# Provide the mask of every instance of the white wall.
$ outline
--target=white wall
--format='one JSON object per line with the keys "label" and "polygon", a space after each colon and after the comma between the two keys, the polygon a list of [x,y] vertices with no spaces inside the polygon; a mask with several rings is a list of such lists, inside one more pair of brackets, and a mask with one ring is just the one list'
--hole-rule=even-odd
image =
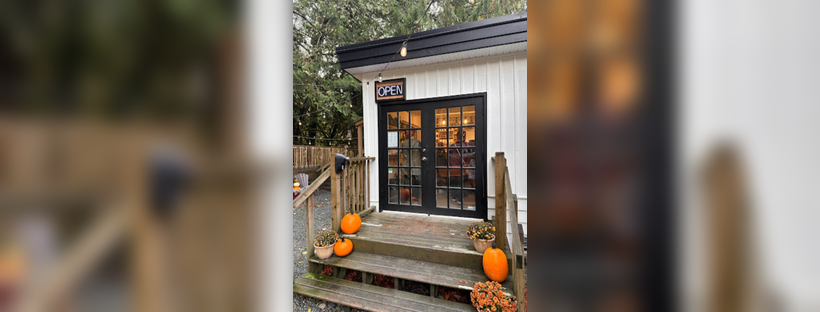
{"label": "white wall", "polygon": [[[767,1],[763,0],[692,0],[680,1],[681,57],[681,99],[679,109],[680,127],[681,172],[684,178],[695,171],[709,148],[720,138],[729,138],[740,147],[748,173],[754,211],[760,272],[767,288],[777,291],[791,308],[786,311],[820,311],[820,185],[820,54],[820,17],[820,1],[806,0]],[[683,211],[687,258],[686,267],[688,273],[701,272],[698,261],[700,221],[696,203],[690,200]],[[694,295],[698,278],[684,273],[690,297]]]}
{"label": "white wall", "polygon": [[[493,166],[490,162],[490,157],[499,151],[504,152],[508,162],[513,190],[519,199],[519,222],[523,224],[524,232],[527,233],[527,88],[527,69],[526,52],[518,52],[504,55],[487,57],[386,71],[382,74],[384,79],[407,78],[407,100],[476,93],[487,92],[487,125],[488,213],[491,217],[495,215],[494,204],[495,187]],[[378,77],[378,72],[364,74],[362,81],[364,104],[364,117],[365,155],[375,157],[378,153],[377,113],[378,107],[374,98],[374,78]],[[371,204],[378,206],[378,175],[371,176]],[[371,172],[377,172],[379,158],[372,165]],[[370,88],[366,88],[366,82],[370,82]]]}

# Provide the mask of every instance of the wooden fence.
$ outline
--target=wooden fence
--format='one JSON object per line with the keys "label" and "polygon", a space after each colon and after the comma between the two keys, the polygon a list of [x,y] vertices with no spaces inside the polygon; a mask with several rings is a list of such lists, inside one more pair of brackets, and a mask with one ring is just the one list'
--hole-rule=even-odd
{"label": "wooden fence", "polygon": [[343,147],[327,147],[307,146],[297,145],[293,147],[293,169],[305,169],[318,168],[332,161],[335,154],[344,154],[348,153],[347,148]]}

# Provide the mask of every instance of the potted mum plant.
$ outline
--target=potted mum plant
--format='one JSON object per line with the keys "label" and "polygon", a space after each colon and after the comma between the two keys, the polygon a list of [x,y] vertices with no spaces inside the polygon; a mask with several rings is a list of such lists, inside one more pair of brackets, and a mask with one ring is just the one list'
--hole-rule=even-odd
{"label": "potted mum plant", "polygon": [[337,234],[332,231],[322,231],[317,234],[314,238],[314,242],[315,252],[317,256],[321,259],[326,259],[333,255],[334,250],[334,246],[337,240]]}
{"label": "potted mum plant", "polygon": [[472,239],[474,243],[474,247],[478,252],[483,253],[487,249],[492,246],[495,239],[495,226],[490,222],[480,221],[474,223],[470,225],[466,233]]}
{"label": "potted mum plant", "polygon": [[476,283],[471,294],[471,301],[473,306],[480,312],[512,312],[517,311],[517,306],[516,297],[507,297],[501,290],[501,285],[498,283],[493,281],[489,281],[485,283]]}

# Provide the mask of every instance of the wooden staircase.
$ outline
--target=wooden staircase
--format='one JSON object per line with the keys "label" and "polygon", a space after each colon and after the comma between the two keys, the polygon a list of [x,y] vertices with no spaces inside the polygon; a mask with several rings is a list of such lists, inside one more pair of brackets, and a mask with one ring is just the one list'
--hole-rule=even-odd
{"label": "wooden staircase", "polygon": [[[347,307],[370,311],[475,311],[472,305],[436,298],[440,286],[471,291],[476,283],[489,281],[483,271],[482,254],[474,250],[473,243],[465,233],[469,225],[479,220],[393,212],[374,212],[376,207],[368,207],[347,198],[370,198],[359,196],[347,187],[347,183],[362,184],[349,177],[366,178],[367,172],[361,174],[366,162],[359,159],[353,159],[350,167],[340,175],[329,173],[321,175],[332,179],[333,229],[338,231],[337,212],[349,209],[362,215],[362,226],[357,233],[340,235],[352,240],[354,248],[352,253],[345,257],[332,256],[327,259],[320,259],[313,254],[312,246],[313,228],[313,204],[308,204],[308,254],[310,255],[307,274],[294,280],[293,293],[337,303]],[[511,274],[502,285],[507,296],[514,296],[516,288],[523,294],[523,262],[517,271],[513,254],[507,250]],[[427,296],[401,290],[405,281],[410,281],[429,284],[431,294]],[[373,285],[375,274],[392,277],[394,282],[393,288],[386,288]],[[343,279],[348,270],[361,272],[361,283]],[[293,203],[298,205],[305,200],[312,202],[312,194],[301,194],[307,198],[297,198]],[[321,275],[327,265],[334,267],[332,276]],[[514,227],[514,237],[518,237],[518,227]],[[502,237],[500,245],[506,245],[506,237]],[[519,303],[520,311],[526,311],[526,307]],[[313,185],[325,181],[320,177]]]}

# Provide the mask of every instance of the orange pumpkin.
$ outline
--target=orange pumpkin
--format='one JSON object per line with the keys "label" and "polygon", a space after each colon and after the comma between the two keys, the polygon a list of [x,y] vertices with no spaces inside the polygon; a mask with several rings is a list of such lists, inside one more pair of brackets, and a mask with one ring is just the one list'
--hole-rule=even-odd
{"label": "orange pumpkin", "polygon": [[483,266],[485,274],[490,280],[500,283],[504,282],[508,275],[508,265],[506,256],[501,249],[491,247],[485,250],[483,257]]}
{"label": "orange pumpkin", "polygon": [[401,189],[401,196],[402,202],[406,202],[409,201],[411,194],[410,195],[410,190],[406,188],[402,188],[404,189]]}
{"label": "orange pumpkin", "polygon": [[338,240],[337,241],[334,247],[334,251],[337,256],[342,257],[346,256],[352,252],[353,246],[352,241],[348,239],[342,238]]}
{"label": "orange pumpkin", "polygon": [[349,234],[354,234],[360,229],[361,225],[361,219],[359,215],[355,213],[353,214],[347,213],[343,218],[341,224],[341,229],[344,233]]}

